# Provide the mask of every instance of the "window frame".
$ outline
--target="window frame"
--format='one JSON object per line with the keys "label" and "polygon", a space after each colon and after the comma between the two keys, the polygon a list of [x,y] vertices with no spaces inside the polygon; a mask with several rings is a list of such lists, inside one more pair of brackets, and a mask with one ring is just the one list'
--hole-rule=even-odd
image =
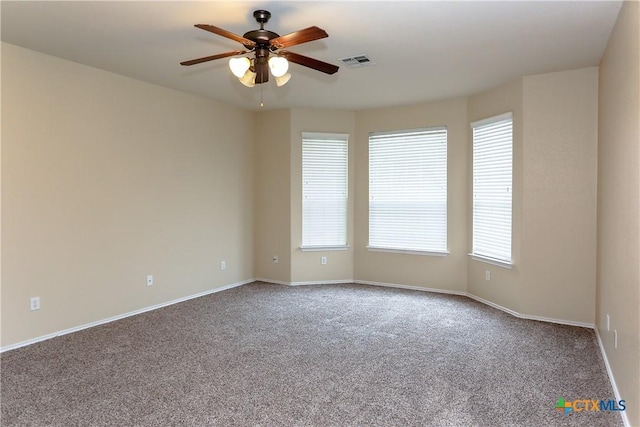
{"label": "window frame", "polygon": [[[472,229],[471,242],[471,251],[469,255],[472,259],[505,268],[510,269],[514,266],[513,253],[513,164],[514,158],[513,154],[514,148],[513,125],[514,127],[513,112],[509,112],[479,120],[471,123],[472,137],[472,171],[471,175],[472,185],[472,198],[471,225]],[[509,194],[509,213],[508,239],[503,239],[508,241],[509,257],[497,256],[497,252],[493,252],[482,246],[478,247],[478,240],[486,239],[491,237],[491,232],[486,230],[481,231],[482,235],[478,236],[479,232],[476,228],[481,225],[481,220],[477,218],[477,173],[476,169],[477,165],[476,155],[478,151],[476,148],[476,130],[484,130],[493,125],[501,125],[508,121],[511,129],[509,143],[509,165],[508,170],[509,174],[508,187],[507,193]],[[495,149],[490,155],[497,156],[504,156],[505,153]],[[495,206],[497,202],[493,199],[490,206],[493,208],[502,209],[499,205]],[[498,140],[497,143],[505,143],[505,141]],[[487,156],[487,149],[482,154]],[[505,181],[500,184],[505,185],[507,181]],[[505,225],[498,223],[498,227]],[[495,136],[492,139],[497,140]],[[486,218],[483,222],[487,222]]]}
{"label": "window frame", "polygon": [[[448,244],[448,129],[445,125],[419,128],[377,132],[370,132],[369,137],[369,163],[368,210],[369,220],[367,249],[370,251],[432,256],[445,256],[449,255]],[[423,203],[427,203],[425,194],[439,198],[434,202],[441,205],[441,209],[424,209],[412,219],[419,218],[416,222],[428,223],[427,215],[435,213],[440,216],[439,227],[436,231],[441,234],[440,247],[429,245],[438,239],[433,239],[434,233],[417,243],[425,246],[418,247],[410,241],[383,242],[383,238],[372,240],[372,229],[377,213],[372,207],[372,199],[380,194],[384,194],[384,190],[376,194],[372,194],[374,186],[373,181],[377,172],[376,168],[384,169],[384,162],[392,162],[394,154],[378,161],[372,158],[378,148],[372,148],[372,144],[379,143],[392,143],[396,140],[406,137],[416,139],[418,134],[423,134],[423,141],[416,142],[443,143],[443,148],[428,146],[423,149],[422,156],[436,156],[435,160],[431,157],[428,162],[437,162],[439,176],[434,180],[435,172],[427,172],[421,171],[416,179],[418,181],[429,177],[434,188],[439,185],[443,187],[438,191],[431,189],[420,194]],[[409,170],[423,169],[425,165],[417,166],[413,163],[418,160],[412,159],[401,159]],[[406,214],[412,209],[408,208],[403,210],[397,210],[391,215]],[[405,145],[402,153],[409,152],[410,141],[402,141]],[[380,236],[384,233],[385,228],[374,231]],[[424,230],[429,231],[430,226],[421,224]],[[413,183],[417,190],[425,188]],[[391,185],[401,189],[401,183]],[[406,182],[417,182],[411,179]],[[408,233],[405,229],[401,231]]]}
{"label": "window frame", "polygon": [[[301,137],[301,183],[302,187],[301,214],[301,224],[302,226],[300,251],[335,251],[346,250],[350,247],[348,243],[349,194],[349,134],[342,133],[312,132],[302,132]],[[316,143],[325,142],[339,143],[344,144],[344,157],[341,161],[341,170],[344,171],[344,181],[340,188],[344,191],[343,206],[342,206],[344,214],[341,219],[343,228],[341,229],[343,241],[324,244],[313,244],[313,239],[305,240],[309,236],[305,234],[307,222],[309,218],[306,214],[305,205],[306,196],[305,169],[305,142],[312,141]]]}

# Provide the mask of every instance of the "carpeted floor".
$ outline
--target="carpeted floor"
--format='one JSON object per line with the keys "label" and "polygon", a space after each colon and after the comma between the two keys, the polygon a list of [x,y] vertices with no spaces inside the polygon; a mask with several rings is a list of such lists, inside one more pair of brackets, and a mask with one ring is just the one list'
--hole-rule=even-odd
{"label": "carpeted floor", "polygon": [[1,421],[2,426],[45,425],[70,426],[108,425],[113,426],[451,426],[622,426],[620,414],[613,412],[571,412],[566,415],[554,408],[558,399],[614,399],[593,330],[519,319],[464,297],[355,285],[332,285],[293,287],[254,283],[1,354]]}

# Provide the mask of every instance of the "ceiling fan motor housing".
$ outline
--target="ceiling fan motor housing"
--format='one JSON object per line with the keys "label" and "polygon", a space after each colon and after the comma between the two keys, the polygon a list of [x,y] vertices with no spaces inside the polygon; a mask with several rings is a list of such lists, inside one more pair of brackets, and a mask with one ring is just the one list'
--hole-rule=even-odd
{"label": "ceiling fan motor housing", "polygon": [[[274,32],[264,29],[264,24],[269,21],[271,14],[269,11],[263,10],[257,10],[252,14],[256,20],[260,25],[260,29],[250,31],[246,32],[243,36],[245,38],[253,41],[257,44],[259,48],[270,48],[270,40],[280,37],[280,35]],[[251,48],[251,46],[244,45],[247,48]]]}
{"label": "ceiling fan motor housing", "polygon": [[259,84],[268,82],[269,78],[269,66],[268,68],[269,49],[266,47],[261,47],[259,44],[255,51],[254,71],[256,74],[255,83]]}
{"label": "ceiling fan motor housing", "polygon": [[[276,38],[281,37],[277,33],[267,30],[261,29],[253,30],[245,33],[243,36],[245,38],[253,41],[259,46],[269,47],[269,41]],[[244,45],[245,47],[250,49],[251,46]]]}

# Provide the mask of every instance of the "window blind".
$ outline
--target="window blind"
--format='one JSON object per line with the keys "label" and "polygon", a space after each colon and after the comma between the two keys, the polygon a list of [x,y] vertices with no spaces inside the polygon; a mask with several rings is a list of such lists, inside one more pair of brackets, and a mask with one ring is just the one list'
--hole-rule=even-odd
{"label": "window blind", "polygon": [[388,249],[406,251],[437,252],[447,252],[447,131],[445,127],[369,134],[369,247],[373,249]]}
{"label": "window blind", "polygon": [[302,145],[303,213],[302,248],[346,246],[347,240],[348,157],[348,135],[303,133]]}
{"label": "window blind", "polygon": [[512,183],[513,143],[513,121],[511,112],[478,122],[472,123],[473,135],[473,221],[472,254],[497,260],[510,264],[512,260],[511,249],[512,227]]}

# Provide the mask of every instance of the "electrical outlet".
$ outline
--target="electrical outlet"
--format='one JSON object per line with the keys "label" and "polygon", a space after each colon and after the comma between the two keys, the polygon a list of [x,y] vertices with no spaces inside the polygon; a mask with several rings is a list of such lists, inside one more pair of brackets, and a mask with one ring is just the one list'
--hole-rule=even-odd
{"label": "electrical outlet", "polygon": [[153,277],[152,275],[147,275],[146,282],[147,286],[152,286],[154,284]]}
{"label": "electrical outlet", "polygon": [[225,270],[226,268],[226,261],[221,261],[220,268],[221,270]]}
{"label": "electrical outlet", "polygon": [[30,309],[31,311],[35,311],[40,309],[40,298],[38,297],[34,297],[30,298]]}
{"label": "electrical outlet", "polygon": [[322,265],[326,265],[327,263],[327,258],[328,257],[325,256],[321,257],[321,263]]}
{"label": "electrical outlet", "polygon": [[610,315],[608,314],[606,315],[607,327],[607,331],[610,331]]}
{"label": "electrical outlet", "polygon": [[486,281],[490,281],[491,279],[491,272],[488,270],[486,270],[485,273],[485,279]]}
{"label": "electrical outlet", "polygon": [[614,348],[617,349],[618,345],[618,337],[617,330],[614,329]]}
{"label": "electrical outlet", "polygon": [[273,258],[273,262],[274,264],[278,264],[279,262],[279,260],[278,255],[274,255]]}

